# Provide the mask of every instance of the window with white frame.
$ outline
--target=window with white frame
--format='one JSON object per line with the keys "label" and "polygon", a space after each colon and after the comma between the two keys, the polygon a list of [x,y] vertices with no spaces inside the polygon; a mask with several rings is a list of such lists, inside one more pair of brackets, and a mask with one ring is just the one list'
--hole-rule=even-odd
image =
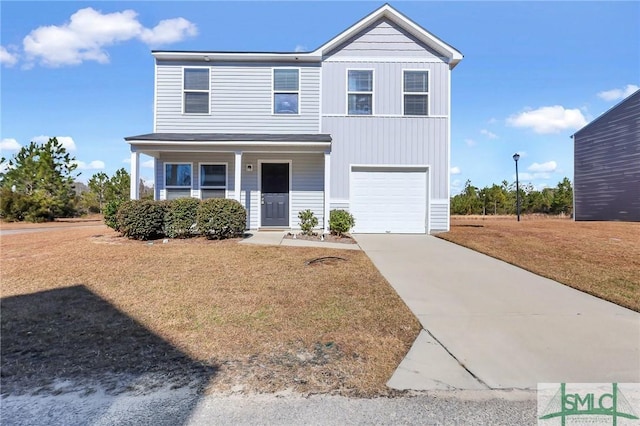
{"label": "window with white frame", "polygon": [[210,164],[200,164],[200,181],[201,197],[202,199],[213,198],[226,198],[227,178],[227,165],[223,163]]}
{"label": "window with white frame", "polygon": [[210,80],[209,74],[210,68],[184,68],[183,75],[183,111],[187,114],[209,114],[209,98],[210,94],[209,90]]}
{"label": "window with white frame", "polygon": [[405,70],[403,73],[403,95],[404,115],[409,116],[428,116],[428,99],[429,95],[428,80],[428,71],[424,70]]}
{"label": "window with white frame", "polygon": [[273,70],[273,110],[274,114],[299,114],[299,69],[282,68]]}
{"label": "window with white frame", "polygon": [[165,179],[166,199],[173,199],[183,197],[191,197],[192,175],[192,165],[189,163],[165,163]]}
{"label": "window with white frame", "polygon": [[348,92],[347,97],[348,111],[348,115],[372,115],[373,111],[373,70],[348,70]]}

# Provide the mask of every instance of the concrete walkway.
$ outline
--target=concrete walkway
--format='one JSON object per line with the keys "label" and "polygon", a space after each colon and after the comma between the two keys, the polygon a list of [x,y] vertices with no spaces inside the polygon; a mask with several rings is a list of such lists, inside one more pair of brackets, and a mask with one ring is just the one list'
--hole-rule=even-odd
{"label": "concrete walkway", "polygon": [[248,231],[244,240],[240,241],[240,244],[276,245],[306,247],[318,247],[335,249],[360,250],[359,244],[337,243],[322,241],[314,241],[299,239],[285,239],[286,232],[282,231]]}
{"label": "concrete walkway", "polygon": [[640,314],[594,297],[487,256],[431,236],[407,235],[363,235],[354,236],[361,247],[418,318],[424,329],[388,384],[392,388],[421,390],[446,389],[535,389],[539,382],[584,382],[640,382]]}

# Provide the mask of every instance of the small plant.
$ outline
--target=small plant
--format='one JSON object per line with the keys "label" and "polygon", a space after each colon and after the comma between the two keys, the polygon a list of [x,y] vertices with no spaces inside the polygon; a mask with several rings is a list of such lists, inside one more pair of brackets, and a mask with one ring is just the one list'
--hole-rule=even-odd
{"label": "small plant", "polygon": [[339,236],[349,232],[355,225],[355,220],[352,214],[344,210],[338,209],[330,211],[329,226],[331,234]]}
{"label": "small plant", "polygon": [[300,226],[304,235],[314,235],[313,229],[318,225],[318,219],[310,209],[299,212],[298,217],[300,220]]}
{"label": "small plant", "polygon": [[219,239],[235,237],[242,235],[246,228],[246,211],[240,202],[230,199],[212,198],[201,202],[198,208],[196,218],[198,231],[210,239]]}
{"label": "small plant", "polygon": [[200,202],[198,199],[186,197],[188,198],[180,198],[170,201],[164,219],[164,235],[170,238],[187,238],[192,236],[197,232],[196,221],[197,212]]}

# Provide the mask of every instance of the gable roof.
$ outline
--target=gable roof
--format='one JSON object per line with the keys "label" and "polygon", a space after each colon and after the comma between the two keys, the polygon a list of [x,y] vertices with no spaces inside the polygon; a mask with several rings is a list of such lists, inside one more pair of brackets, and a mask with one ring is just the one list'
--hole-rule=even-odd
{"label": "gable roof", "polygon": [[388,4],[384,5],[362,19],[315,50],[310,52],[242,52],[220,51],[165,51],[153,50],[152,54],[157,59],[182,60],[198,60],[207,62],[215,60],[262,61],[318,62],[322,61],[324,55],[325,55],[377,21],[385,18],[391,21],[423,43],[437,52],[447,59],[451,70],[463,59],[463,54],[450,45],[441,40],[407,17],[396,10]]}
{"label": "gable roof", "polygon": [[396,10],[387,3],[318,48],[313,53],[320,55],[325,55],[329,52],[377,21],[385,18],[391,21],[415,37],[423,43],[449,59],[450,67],[452,68],[463,59],[463,54],[450,45],[441,40],[407,17]]}
{"label": "gable roof", "polygon": [[596,118],[574,133],[570,138],[573,138],[581,133],[590,127],[594,124],[602,120],[607,118],[612,112],[633,102],[637,102],[640,106],[640,90],[636,91],[606,111]]}

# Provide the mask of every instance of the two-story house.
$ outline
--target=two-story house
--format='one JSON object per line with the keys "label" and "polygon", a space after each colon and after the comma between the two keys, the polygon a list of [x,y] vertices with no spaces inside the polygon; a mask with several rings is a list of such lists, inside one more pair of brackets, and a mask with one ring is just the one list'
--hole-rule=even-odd
{"label": "two-story house", "polygon": [[138,198],[139,153],[147,154],[155,159],[155,199],[227,197],[237,199],[247,208],[249,229],[298,228],[300,210],[311,209],[327,230],[329,210],[336,208],[348,209],[356,219],[355,233],[426,233],[449,230],[450,111],[451,71],[462,58],[462,54],[386,4],[312,52],[289,52],[277,53],[201,51],[155,51],[155,92],[153,133],[125,138],[131,149],[131,198]]}

